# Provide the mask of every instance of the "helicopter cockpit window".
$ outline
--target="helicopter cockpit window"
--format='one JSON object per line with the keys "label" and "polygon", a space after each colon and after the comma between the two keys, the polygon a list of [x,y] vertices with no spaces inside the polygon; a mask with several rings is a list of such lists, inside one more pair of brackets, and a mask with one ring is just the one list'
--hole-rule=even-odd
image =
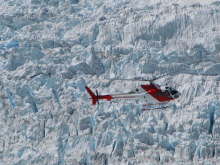
{"label": "helicopter cockpit window", "polygon": [[174,94],[179,93],[175,90],[171,90],[170,92],[172,95],[176,95]]}
{"label": "helicopter cockpit window", "polygon": [[165,87],[166,90],[169,91],[172,89],[169,87]]}
{"label": "helicopter cockpit window", "polygon": [[177,90],[174,89],[170,87],[165,87],[165,88],[171,95],[175,95],[177,92],[178,94]]}

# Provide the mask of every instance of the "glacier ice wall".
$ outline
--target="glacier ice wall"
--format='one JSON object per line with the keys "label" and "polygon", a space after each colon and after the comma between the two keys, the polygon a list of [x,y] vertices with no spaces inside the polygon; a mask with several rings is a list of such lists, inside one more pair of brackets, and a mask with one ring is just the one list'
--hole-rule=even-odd
{"label": "glacier ice wall", "polygon": [[[219,84],[220,62],[220,3],[216,0],[196,0],[192,1],[182,0],[132,0],[105,0],[22,0],[6,1],[2,0],[0,7],[0,127],[0,165],[61,165],[126,164],[130,165],[139,164],[220,164],[220,104],[219,100],[220,88]],[[106,102],[95,107],[91,105],[84,88],[86,84],[105,93],[126,91],[134,87],[139,83],[117,82],[109,83],[103,79],[116,77],[129,78],[137,76],[144,76],[149,77],[164,74],[170,75],[157,81],[161,85],[169,84],[177,88],[182,94],[169,110],[141,112],[141,101]]]}

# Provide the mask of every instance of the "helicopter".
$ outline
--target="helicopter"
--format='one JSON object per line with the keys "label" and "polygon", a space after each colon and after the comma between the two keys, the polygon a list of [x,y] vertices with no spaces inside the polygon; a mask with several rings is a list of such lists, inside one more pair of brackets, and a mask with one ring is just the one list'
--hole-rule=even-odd
{"label": "helicopter", "polygon": [[[156,80],[162,77],[163,76],[152,79],[135,78],[131,79],[111,79],[111,81],[119,80],[122,81],[139,81],[150,82],[147,84],[142,84],[140,85],[136,88],[127,93],[107,94],[103,95],[99,95],[98,91],[94,92],[87,86],[85,86],[85,88],[91,98],[90,98],[92,101],[92,105],[100,104],[99,103],[99,101],[102,100],[110,101],[118,99],[135,99],[146,98],[147,95],[149,95],[154,99],[160,103],[157,104],[164,104],[174,100],[180,97],[180,92],[174,88],[169,86],[165,86],[164,90],[163,88],[162,90],[161,86],[154,82]],[[169,106],[165,106],[161,107],[153,108],[154,109],[164,109],[168,107]],[[150,105],[157,105],[155,104],[144,104],[145,106]],[[145,110],[152,110],[150,109],[142,109]]]}

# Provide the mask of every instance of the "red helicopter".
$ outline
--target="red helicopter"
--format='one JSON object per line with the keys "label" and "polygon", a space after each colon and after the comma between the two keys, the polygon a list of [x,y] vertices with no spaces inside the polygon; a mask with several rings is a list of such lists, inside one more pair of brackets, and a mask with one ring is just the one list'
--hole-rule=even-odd
{"label": "red helicopter", "polygon": [[[164,90],[157,84],[153,82],[162,77],[159,77],[154,79],[149,80],[137,78],[133,79],[114,79],[110,81],[112,81],[116,80],[129,81],[147,81],[150,83],[141,85],[134,90],[130,92],[126,93],[112,94],[103,95],[99,95],[97,90],[96,89],[96,94],[87,86],[85,86],[86,89],[88,93],[91,97],[90,99],[92,99],[92,104],[95,105],[100,102],[98,101],[100,100],[104,100],[111,101],[114,99],[129,99],[146,98],[146,95],[149,95],[158,101],[160,102],[157,104],[166,103],[168,102],[177,99],[182,94],[172,87],[166,86]],[[152,108],[154,109],[167,108],[167,106],[163,107],[157,108]],[[145,106],[150,105],[157,105],[155,104],[145,104]],[[152,110],[150,109],[143,109],[146,110]]]}

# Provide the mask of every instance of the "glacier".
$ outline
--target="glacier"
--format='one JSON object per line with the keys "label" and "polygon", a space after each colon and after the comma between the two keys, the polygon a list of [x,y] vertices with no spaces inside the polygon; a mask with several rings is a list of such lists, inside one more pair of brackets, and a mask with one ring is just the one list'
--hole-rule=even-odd
{"label": "glacier", "polygon": [[[208,165],[220,165],[220,104],[219,100],[220,90],[220,2],[216,0],[116,0],[16,0],[10,1],[0,0],[0,124],[0,165],[109,165],[113,164],[130,165],[156,165],[160,164],[187,165],[195,164]],[[103,94],[108,93],[127,92],[141,83],[109,81],[106,79],[139,77],[150,78],[166,74],[168,75],[156,81],[159,84],[164,85],[168,84],[178,89],[181,93],[181,97],[172,103],[171,107],[165,110],[141,111],[141,104],[146,103],[142,100],[131,100],[107,102],[102,102],[97,106],[93,106],[84,87],[87,85]],[[151,103],[154,99],[150,98],[146,102]]]}

